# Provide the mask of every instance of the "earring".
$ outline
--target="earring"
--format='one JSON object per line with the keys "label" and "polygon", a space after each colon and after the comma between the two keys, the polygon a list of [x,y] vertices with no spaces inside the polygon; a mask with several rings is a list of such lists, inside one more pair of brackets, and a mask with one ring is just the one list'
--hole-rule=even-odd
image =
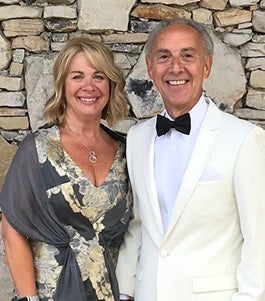
{"label": "earring", "polygon": [[64,96],[62,103],[61,104],[61,105],[63,112],[66,110],[66,100]]}

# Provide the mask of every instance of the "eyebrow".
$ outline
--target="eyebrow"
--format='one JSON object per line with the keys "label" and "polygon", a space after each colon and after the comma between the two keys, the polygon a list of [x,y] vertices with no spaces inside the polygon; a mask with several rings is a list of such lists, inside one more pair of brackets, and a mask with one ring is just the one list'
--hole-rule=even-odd
{"label": "eyebrow", "polygon": [[[83,72],[78,70],[74,70],[69,73],[71,74],[75,73],[82,74],[83,74]],[[106,74],[102,71],[96,71],[92,74]]]}
{"label": "eyebrow", "polygon": [[83,72],[78,70],[74,70],[70,72],[70,74],[75,73],[83,74]]}
{"label": "eyebrow", "polygon": [[163,53],[167,53],[171,52],[167,49],[165,48],[161,48],[159,49],[155,52],[156,54]]}
{"label": "eyebrow", "polygon": [[197,50],[193,47],[189,47],[181,49],[181,52],[190,51],[195,51]]}
{"label": "eyebrow", "polygon": [[[157,50],[155,54],[166,53],[170,53],[172,52],[168,49],[164,48],[161,48]],[[193,47],[187,47],[179,50],[181,51],[179,52],[193,51],[197,50]]]}

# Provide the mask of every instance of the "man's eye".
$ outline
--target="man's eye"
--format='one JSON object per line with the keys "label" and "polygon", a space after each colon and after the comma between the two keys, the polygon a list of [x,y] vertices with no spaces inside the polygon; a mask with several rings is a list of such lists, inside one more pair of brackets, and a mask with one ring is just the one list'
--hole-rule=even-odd
{"label": "man's eye", "polygon": [[165,54],[158,56],[158,61],[160,62],[167,61],[169,59],[169,55]]}
{"label": "man's eye", "polygon": [[184,55],[182,56],[184,60],[191,60],[195,57],[191,54],[187,53],[186,54],[182,54]]}

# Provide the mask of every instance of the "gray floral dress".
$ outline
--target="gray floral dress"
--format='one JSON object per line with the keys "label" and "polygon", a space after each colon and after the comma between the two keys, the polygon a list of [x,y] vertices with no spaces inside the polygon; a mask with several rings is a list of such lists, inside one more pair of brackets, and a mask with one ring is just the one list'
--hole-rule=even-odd
{"label": "gray floral dress", "polygon": [[[132,197],[127,173],[124,141],[119,140],[119,147],[112,166],[103,184],[96,188],[83,172],[63,149],[60,142],[60,132],[57,126],[50,127],[46,126],[27,137],[22,143],[12,164],[4,185],[1,197],[1,204],[3,212],[14,228],[30,238],[33,253],[38,294],[42,301],[58,300],[81,301],[114,301],[119,300],[119,295],[117,281],[115,275],[115,266],[120,245],[131,216]],[[104,127],[106,131],[116,139],[121,139],[117,135]],[[22,207],[21,202],[28,208],[29,213]],[[16,183],[15,188],[15,194],[11,188]],[[19,222],[17,222],[16,215],[20,215]],[[29,160],[27,156],[32,156],[34,160]],[[21,228],[22,223],[29,225]],[[27,173],[31,179],[26,180]],[[15,210],[17,214],[10,213]],[[34,205],[35,201],[39,205]],[[25,192],[26,187],[29,191]]]}

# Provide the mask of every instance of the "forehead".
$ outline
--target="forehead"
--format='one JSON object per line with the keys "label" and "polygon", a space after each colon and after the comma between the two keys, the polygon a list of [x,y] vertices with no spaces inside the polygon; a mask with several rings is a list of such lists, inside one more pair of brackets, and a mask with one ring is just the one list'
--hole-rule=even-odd
{"label": "forehead", "polygon": [[173,24],[166,27],[159,32],[156,37],[153,44],[152,49],[154,51],[156,51],[161,48],[165,49],[176,48],[187,48],[191,47],[196,49],[197,48],[203,48],[203,42],[201,37],[199,33],[195,29],[190,26],[183,24]]}
{"label": "forehead", "polygon": [[83,64],[85,62],[87,65],[88,61],[87,57],[83,51],[80,51],[76,52],[71,58],[70,56],[69,65],[72,66],[76,64]]}
{"label": "forehead", "polygon": [[91,62],[91,56],[89,55],[84,51],[79,51],[73,55],[69,62],[69,69],[75,68],[79,68],[83,69],[86,68],[95,69],[94,63],[93,65]]}

